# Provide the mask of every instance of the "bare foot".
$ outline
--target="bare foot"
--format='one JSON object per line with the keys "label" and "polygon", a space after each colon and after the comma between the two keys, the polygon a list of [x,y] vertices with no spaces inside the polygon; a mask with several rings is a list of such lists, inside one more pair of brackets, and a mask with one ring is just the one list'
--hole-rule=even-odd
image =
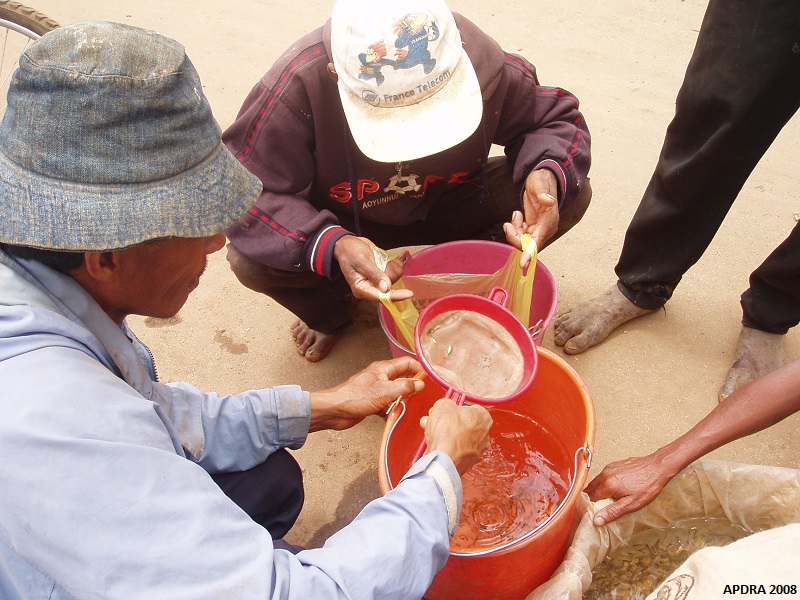
{"label": "bare foot", "polygon": [[739,335],[734,361],[719,392],[718,401],[723,401],[738,388],[763,376],[783,365],[784,351],[783,344],[785,335],[779,334],[774,334],[743,326]]}
{"label": "bare foot", "polygon": [[564,348],[566,354],[578,354],[606,339],[608,335],[625,322],[656,311],[638,307],[626,298],[616,284],[602,295],[590,300],[581,302],[555,319],[555,344]]}
{"label": "bare foot", "polygon": [[304,357],[310,362],[316,362],[324,359],[339,339],[341,333],[325,334],[310,328],[301,320],[297,320],[291,327],[292,334],[297,347],[297,353]]}

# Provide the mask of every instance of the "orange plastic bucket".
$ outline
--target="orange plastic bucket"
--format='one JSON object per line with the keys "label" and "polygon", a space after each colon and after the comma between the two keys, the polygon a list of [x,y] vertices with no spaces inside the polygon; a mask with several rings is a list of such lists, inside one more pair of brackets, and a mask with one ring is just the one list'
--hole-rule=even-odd
{"label": "orange plastic bucket", "polygon": [[[522,600],[534,589],[546,581],[563,559],[567,549],[576,503],[587,481],[595,435],[595,411],[588,389],[575,371],[561,357],[540,347],[538,373],[532,385],[525,394],[501,407],[529,417],[555,438],[555,442],[566,450],[562,457],[551,457],[552,466],[570,486],[553,513],[533,530],[497,548],[472,552],[451,551],[448,561],[435,578],[424,598],[431,600]],[[412,397],[398,402],[390,412],[383,433],[379,456],[379,476],[382,493],[387,493],[400,481],[410,465],[422,439],[419,420],[439,398],[444,396],[444,390],[427,378],[425,389]]]}
{"label": "orange plastic bucket", "polygon": [[[436,245],[428,247],[414,254],[404,268],[404,275],[421,275],[453,273],[485,275],[494,273],[503,268],[514,248],[506,243],[478,240],[461,240]],[[557,289],[554,277],[544,264],[537,260],[535,268],[529,320],[533,342],[540,346],[547,327],[552,319],[557,305]],[[386,307],[379,303],[378,308],[380,324],[389,341],[392,357],[415,356],[413,349],[409,349],[402,337],[398,337],[394,321]]]}

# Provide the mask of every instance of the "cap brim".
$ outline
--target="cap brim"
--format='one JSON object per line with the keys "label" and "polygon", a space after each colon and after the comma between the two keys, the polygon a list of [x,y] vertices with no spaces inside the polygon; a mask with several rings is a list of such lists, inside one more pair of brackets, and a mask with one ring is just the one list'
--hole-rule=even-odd
{"label": "cap brim", "polygon": [[376,161],[383,162],[408,161],[438,153],[454,146],[468,138],[477,128],[482,118],[483,108],[480,86],[474,69],[466,53],[462,50],[461,58],[452,76],[440,90],[416,104],[400,107],[373,106],[353,95],[340,82],[338,88],[347,121],[356,144],[363,154]]}
{"label": "cap brim", "polygon": [[47,177],[22,169],[0,151],[0,203],[4,217],[0,226],[0,241],[12,244],[59,250],[103,251],[124,248],[153,239],[173,237],[207,237],[222,232],[252,207],[262,191],[262,183],[241,164],[220,141],[205,159],[187,171],[166,179],[138,184],[94,184],[78,183]]}

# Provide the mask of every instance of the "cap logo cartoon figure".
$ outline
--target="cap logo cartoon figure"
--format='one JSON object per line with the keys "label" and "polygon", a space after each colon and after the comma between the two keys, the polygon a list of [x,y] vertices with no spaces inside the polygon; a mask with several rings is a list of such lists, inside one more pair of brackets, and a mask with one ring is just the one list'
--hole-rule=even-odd
{"label": "cap logo cartoon figure", "polygon": [[453,15],[442,1],[368,3],[361,0],[340,0],[334,7],[331,24],[333,61],[338,75],[339,91],[347,120],[359,149],[370,158],[383,162],[407,161],[440,152],[461,142],[474,132],[482,117],[482,102],[480,88],[474,69],[462,46],[462,41]]}

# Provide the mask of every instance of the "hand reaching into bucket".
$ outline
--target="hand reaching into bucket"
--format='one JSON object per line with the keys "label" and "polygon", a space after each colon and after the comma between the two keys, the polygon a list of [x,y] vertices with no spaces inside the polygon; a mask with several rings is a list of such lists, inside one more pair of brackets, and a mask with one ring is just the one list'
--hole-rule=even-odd
{"label": "hand reaching into bucket", "polygon": [[482,454],[490,444],[489,430],[492,424],[492,418],[486,409],[478,405],[458,406],[452,399],[444,398],[437,401],[426,416],[420,418],[420,425],[424,429],[428,452],[439,450],[449,455],[453,461],[458,472],[462,475],[480,460]]}

